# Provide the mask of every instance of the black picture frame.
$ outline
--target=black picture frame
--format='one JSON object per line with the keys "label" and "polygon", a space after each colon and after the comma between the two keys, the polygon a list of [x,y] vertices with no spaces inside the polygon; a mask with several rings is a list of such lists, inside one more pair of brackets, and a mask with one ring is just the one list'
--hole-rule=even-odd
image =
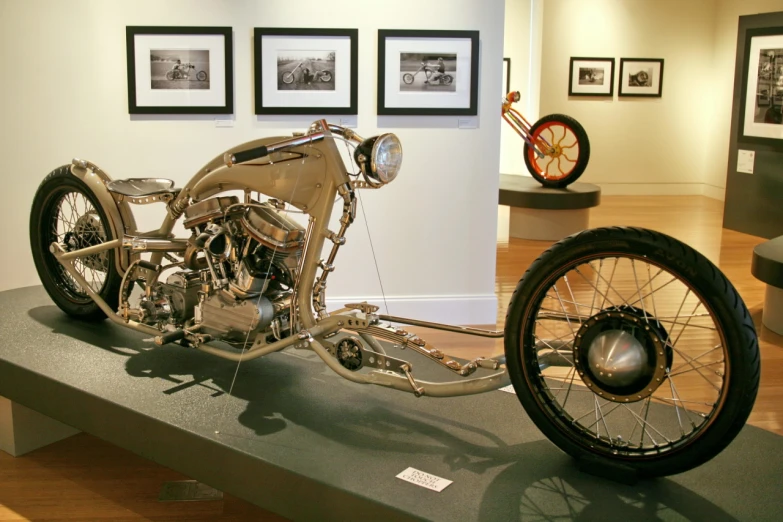
{"label": "black picture frame", "polygon": [[[377,113],[381,115],[429,115],[470,116],[478,114],[479,38],[479,31],[461,30],[413,30],[379,29],[378,34],[378,60]],[[467,76],[458,69],[454,71],[452,83],[425,86],[424,75],[410,83],[412,92],[406,92],[406,96],[399,96],[405,83],[402,78],[405,74],[402,69],[414,66],[413,59],[403,59],[402,54],[412,57],[418,55],[435,57],[426,61],[437,64],[435,55],[455,56],[451,65],[455,66],[459,61],[470,65]],[[449,98],[437,97],[438,93],[447,91],[459,94]],[[427,49],[427,41],[432,39],[435,49]],[[450,63],[452,59],[446,59],[443,63]],[[395,40],[394,45],[389,45],[390,40]]]}
{"label": "black picture frame", "polygon": [[[769,37],[776,37],[774,43],[778,50],[783,50],[783,26],[777,26],[749,29],[745,33],[741,79],[741,93],[739,109],[738,134],[738,142],[752,144],[769,146],[774,150],[783,150],[783,88],[777,89],[777,81],[783,81],[783,53],[773,58],[759,56],[758,68],[755,75],[750,75],[750,66],[754,61],[751,54],[754,40]],[[765,136],[762,129],[750,129],[746,117],[748,102],[748,96],[750,91],[755,91],[754,95],[756,108],[766,108],[764,122],[759,122],[753,118],[756,127],[768,127],[773,128],[780,126],[777,133],[780,137]],[[771,62],[770,79],[763,78],[762,62],[765,58]],[[762,96],[765,85],[767,89],[767,97]]]}
{"label": "black picture frame", "polygon": [[[625,97],[662,97],[663,78],[664,68],[664,59],[660,58],[621,58],[620,62],[618,96]],[[642,78],[647,78],[646,82],[651,83],[651,85],[635,85],[643,82]],[[639,76],[643,74],[647,76]]]}
{"label": "black picture frame", "polygon": [[[128,110],[130,114],[234,114],[233,50],[233,34],[230,27],[184,26],[126,26],[126,50],[128,93]],[[137,47],[137,37],[141,39],[155,36],[176,38],[181,42],[183,38],[192,37],[194,48],[203,47],[200,36],[222,36],[222,53],[211,55],[212,49],[208,49],[206,65],[209,70],[205,80],[177,79],[155,78],[156,70],[168,67],[169,61],[174,59],[173,55],[163,59],[154,59],[151,50],[143,45],[142,40]],[[192,96],[177,95],[179,93],[193,90],[214,91],[213,101],[192,102]],[[136,69],[137,61],[144,62],[146,57],[150,64],[150,72]],[[216,62],[222,62],[222,71],[212,71],[211,65]],[[163,84],[169,81],[177,82],[177,87],[168,87]],[[187,81],[196,87],[178,88]],[[203,53],[203,49],[195,51]]]}
{"label": "black picture frame", "polygon": [[[568,96],[613,97],[614,93],[615,73],[615,58],[611,57],[571,57],[569,63]],[[600,76],[602,83],[598,85],[593,84],[595,76]],[[600,75],[595,74],[595,69],[602,69]],[[606,68],[609,68],[608,81],[606,81],[607,73]]]}
{"label": "black picture frame", "polygon": [[505,80],[504,90],[503,97],[510,92],[511,80],[510,81],[511,67],[511,59],[507,57],[503,57],[503,76]]}
{"label": "black picture frame", "polygon": [[[253,53],[254,69],[254,98],[256,115],[286,114],[291,115],[316,114],[321,115],[358,115],[358,29],[346,28],[280,28],[258,27],[254,29]],[[312,57],[301,59],[295,70],[281,72],[281,67],[286,68],[296,60],[281,65],[280,50],[272,47],[272,41],[285,42],[286,37],[302,42],[312,42],[307,47],[314,48],[328,40],[339,46],[338,50],[329,49],[291,50],[294,54],[307,52],[332,54],[332,60]],[[325,82],[320,72],[329,71],[329,66],[319,70],[313,62],[334,62],[331,66],[331,79]],[[305,59],[313,69],[313,78],[308,81],[308,77],[303,75]],[[350,69],[346,77],[344,69],[336,69],[340,62],[348,57]],[[282,75],[291,71],[293,76],[291,83],[282,81]],[[271,63],[267,58],[277,52],[277,62]],[[331,84],[331,88],[320,90],[316,87]],[[270,37],[266,48],[264,42],[266,37]],[[283,86],[287,84],[294,86],[289,88]],[[335,103],[330,105],[332,98]]]}

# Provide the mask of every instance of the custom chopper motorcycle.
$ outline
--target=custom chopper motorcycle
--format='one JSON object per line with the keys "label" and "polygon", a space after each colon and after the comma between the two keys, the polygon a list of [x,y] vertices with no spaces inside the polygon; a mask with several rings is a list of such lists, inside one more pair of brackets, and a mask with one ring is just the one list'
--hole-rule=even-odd
{"label": "custom chopper motorcycle", "polygon": [[[755,330],[745,305],[732,285],[710,261],[678,240],[650,230],[623,228],[591,229],[563,239],[544,252],[528,269],[511,297],[504,332],[440,324],[386,315],[369,302],[351,303],[331,312],[326,309],[326,282],[357,211],[357,190],[377,189],[394,180],[400,170],[403,146],[392,132],[364,140],[352,130],[318,120],[304,133],[256,140],[234,148],[208,162],[182,189],[163,179],[114,180],[94,163],[78,159],[53,171],[42,182],[33,201],[30,228],[32,254],[45,289],[62,311],[85,320],[108,319],[152,337],[157,345],[173,343],[235,361],[246,361],[291,347],[312,350],[337,374],[356,383],[378,385],[427,397],[447,397],[494,391],[511,383],[524,409],[546,436],[564,451],[590,465],[629,469],[639,476],[660,476],[686,471],[714,457],[737,435],[750,413],[759,385],[759,352]],[[504,354],[467,360],[452,357],[399,325],[423,326],[461,334],[504,339]],[[168,212],[157,231],[139,232],[130,206],[163,202]],[[418,379],[412,360],[436,365],[453,377],[439,383]],[[171,231],[180,218],[191,236],[176,239]],[[340,147],[347,147],[359,169],[347,168]],[[338,225],[328,229],[334,206],[342,210]],[[305,227],[287,212],[298,211],[310,218]]]}

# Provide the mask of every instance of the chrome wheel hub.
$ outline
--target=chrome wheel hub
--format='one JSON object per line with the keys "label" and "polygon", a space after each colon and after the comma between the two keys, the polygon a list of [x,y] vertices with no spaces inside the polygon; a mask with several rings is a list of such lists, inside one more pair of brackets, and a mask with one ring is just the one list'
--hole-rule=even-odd
{"label": "chrome wheel hub", "polygon": [[583,323],[576,336],[573,348],[574,363],[583,382],[598,395],[610,401],[628,403],[639,401],[651,395],[665,381],[666,371],[670,368],[672,355],[667,343],[668,335],[658,321],[641,311],[631,307],[620,307],[600,312]]}
{"label": "chrome wheel hub", "polygon": [[639,340],[627,331],[612,329],[599,333],[592,342],[587,355],[588,363],[597,381],[608,386],[615,387],[628,386],[642,378],[645,370],[647,357],[644,347]]}

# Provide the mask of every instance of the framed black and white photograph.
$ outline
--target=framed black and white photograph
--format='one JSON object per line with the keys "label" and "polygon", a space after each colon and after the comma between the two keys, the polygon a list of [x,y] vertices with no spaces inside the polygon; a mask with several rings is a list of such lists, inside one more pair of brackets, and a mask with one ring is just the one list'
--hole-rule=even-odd
{"label": "framed black and white photograph", "polygon": [[775,28],[749,29],[746,34],[742,95],[740,109],[739,141],[780,145],[779,140],[783,140],[783,27]]}
{"label": "framed black and white photograph", "polygon": [[478,82],[479,31],[394,30],[378,30],[378,115],[477,115]]}
{"label": "framed black and white photograph", "polygon": [[172,27],[126,26],[126,42],[128,81],[128,104],[130,114],[233,114],[233,64],[232,31],[231,27]]}
{"label": "framed black and white photograph", "polygon": [[662,97],[664,59],[621,58],[620,63],[620,78],[619,83],[618,96],[635,97]]}
{"label": "framed black and white photograph", "polygon": [[503,88],[502,97],[504,98],[511,90],[510,72],[511,68],[511,58],[503,58],[503,71],[502,84]]}
{"label": "framed black and white photograph", "polygon": [[255,114],[332,114],[355,115],[358,111],[358,29],[254,28],[254,41]]}
{"label": "framed black and white photograph", "polygon": [[606,96],[611,97],[614,93],[614,82],[615,58],[601,58],[571,57],[570,61],[569,78],[569,85],[568,96]]}

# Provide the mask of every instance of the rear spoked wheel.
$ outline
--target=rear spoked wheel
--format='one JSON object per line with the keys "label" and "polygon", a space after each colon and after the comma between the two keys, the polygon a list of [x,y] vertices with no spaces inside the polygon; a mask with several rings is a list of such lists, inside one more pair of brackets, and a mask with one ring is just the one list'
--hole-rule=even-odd
{"label": "rear spoked wheel", "polygon": [[741,429],[751,411],[759,385],[760,362],[756,332],[745,305],[729,281],[710,261],[688,246],[668,236],[650,230],[611,228],[586,231],[558,242],[533,263],[517,287],[507,313],[505,349],[509,373],[519,399],[534,422],[560,448],[575,457],[633,468],[641,476],[661,476],[685,471],[706,462],[725,448]]}
{"label": "rear spoked wheel", "polygon": [[[107,318],[105,314],[89,295],[87,291],[67,272],[50,251],[50,245],[55,242],[63,245],[67,252],[98,245],[113,239],[106,215],[90,188],[83,182],[70,173],[68,166],[63,166],[50,173],[39,186],[33,201],[30,220],[30,237],[32,254],[40,278],[45,289],[57,306],[70,315],[87,320],[99,320]],[[101,296],[113,310],[117,308],[122,277],[116,269],[114,249],[78,258],[74,262],[75,269],[87,283],[92,291]]]}

